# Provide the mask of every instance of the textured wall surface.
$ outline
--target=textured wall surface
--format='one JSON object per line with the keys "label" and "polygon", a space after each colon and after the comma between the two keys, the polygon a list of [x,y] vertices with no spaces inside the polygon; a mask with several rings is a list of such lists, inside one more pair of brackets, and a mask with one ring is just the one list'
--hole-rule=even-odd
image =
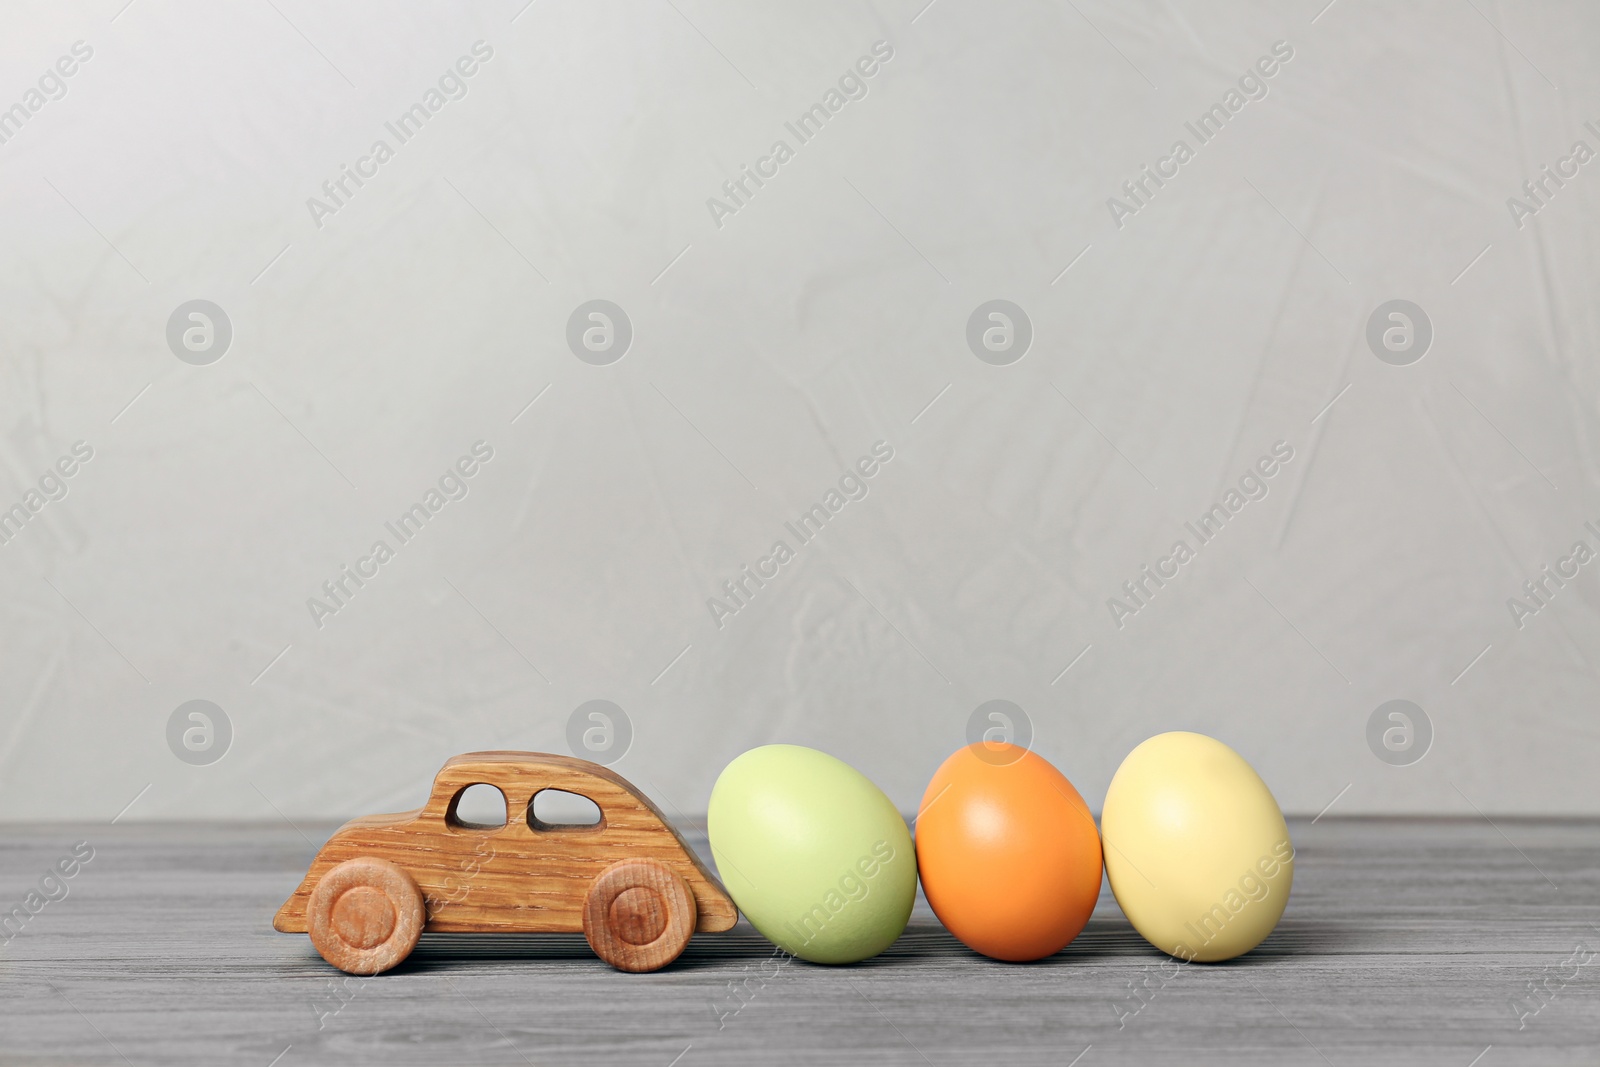
{"label": "textured wall surface", "polygon": [[[491,746],[567,751],[573,712],[591,699],[615,703],[609,759],[672,812],[702,812],[719,768],[747,747],[776,740],[815,745],[856,764],[905,810],[987,700],[1019,705],[1034,739],[1097,807],[1118,761],[1150,733],[1195,728],[1233,744],[1292,812],[1597,813],[1600,475],[1597,471],[1600,10],[1574,2],[1113,4],[569,2],[424,5],[112,1],[12,6],[0,49],[0,490],[0,644],[0,818],[336,817],[415,804],[445,755]],[[806,543],[786,526],[819,503],[829,519]],[[427,521],[404,540],[387,527],[420,502]],[[612,301],[610,319],[571,318],[592,300]],[[1216,533],[1189,529],[1217,503]]]}

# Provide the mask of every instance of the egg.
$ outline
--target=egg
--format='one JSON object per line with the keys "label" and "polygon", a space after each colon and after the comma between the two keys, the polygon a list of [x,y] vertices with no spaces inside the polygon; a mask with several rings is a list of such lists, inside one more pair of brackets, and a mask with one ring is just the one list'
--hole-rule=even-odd
{"label": "egg", "polygon": [[880,953],[899,937],[909,920],[917,885],[916,857],[907,824],[890,799],[871,781],[844,762],[814,749],[791,745],[768,745],[745,752],[725,767],[714,786],[708,807],[708,830],[713,857],[727,890],[754,927],[782,950],[814,963],[851,964]]}
{"label": "egg", "polygon": [[1109,786],[1102,812],[1105,865],[1115,897],[1132,925],[1154,946],[1179,959],[1212,962],[1233,958],[1253,949],[1273,931],[1284,911],[1292,887],[1294,851],[1281,810],[1265,783],[1247,761],[1222,742],[1194,732],[1168,732],[1147,739],[1126,756]]}
{"label": "egg", "polygon": [[924,893],[936,915],[956,938],[979,953],[1001,960],[1024,961],[1050,956],[1070,943],[1086,925],[1098,898],[1103,873],[1100,840],[1089,808],[1067,778],[1042,756],[1013,745],[987,744],[965,746],[945,760],[928,785],[917,817],[915,843]]}

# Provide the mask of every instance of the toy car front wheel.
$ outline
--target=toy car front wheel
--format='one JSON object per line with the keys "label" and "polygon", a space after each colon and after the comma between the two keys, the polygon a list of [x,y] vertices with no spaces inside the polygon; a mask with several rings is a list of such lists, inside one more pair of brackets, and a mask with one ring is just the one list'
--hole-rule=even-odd
{"label": "toy car front wheel", "polygon": [[684,879],[665,864],[650,859],[631,859],[618,861],[605,869],[588,889],[583,912],[583,931],[594,953],[620,971],[647,972],[666,966],[680,955],[692,935],[698,919],[695,897]]}
{"label": "toy car front wheel", "polygon": [[349,974],[374,975],[389,970],[405,959],[416,945],[426,919],[424,898],[414,879],[397,864],[375,857],[358,857],[340,863],[323,875],[310,896],[306,922],[312,944],[327,962]]}

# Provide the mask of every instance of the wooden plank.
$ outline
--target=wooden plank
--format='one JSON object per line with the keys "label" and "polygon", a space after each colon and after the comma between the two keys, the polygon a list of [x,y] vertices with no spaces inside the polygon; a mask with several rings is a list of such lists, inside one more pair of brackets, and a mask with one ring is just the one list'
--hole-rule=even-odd
{"label": "wooden plank", "polygon": [[[1472,1064],[1592,1065],[1600,1061],[1600,961],[1566,964],[1578,944],[1600,950],[1600,821],[1334,819],[1290,823],[1298,852],[1295,888],[1283,924],[1259,950],[1229,964],[1176,966],[1141,941],[1105,892],[1085,933],[1061,954],[1032,965],[1002,965],[970,953],[945,933],[920,900],[907,934],[884,955],[850,969],[783,959],[744,922],[724,934],[696,934],[679,960],[656,974],[621,974],[594,957],[581,935],[430,935],[397,970],[368,980],[344,975],[320,960],[304,935],[274,933],[270,921],[332,828],[217,824],[0,827],[0,911],[20,904],[76,842],[87,841],[94,857],[61,880],[67,895],[43,906],[0,951],[0,1064],[203,1064],[293,1067],[298,1064],[615,1064],[690,1067],[700,1064],[1072,1064],[1235,1064]],[[1533,980],[1549,990],[1540,1011],[1520,1017],[1515,1004]],[[685,833],[698,854],[709,857],[702,830]]]}

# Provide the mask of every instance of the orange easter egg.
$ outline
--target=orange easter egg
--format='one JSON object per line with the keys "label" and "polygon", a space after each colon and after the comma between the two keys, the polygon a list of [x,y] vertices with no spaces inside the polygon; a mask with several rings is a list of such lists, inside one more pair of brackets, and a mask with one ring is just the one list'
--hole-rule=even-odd
{"label": "orange easter egg", "polygon": [[1043,757],[1017,746],[984,742],[959,749],[940,766],[925,791],[915,829],[915,846],[923,889],[934,912],[955,937],[977,952],[1004,961],[1028,961],[1052,955],[1070,943],[1086,925],[1100,893],[1103,862],[1100,838],[1090,810],[1071,782]]}

